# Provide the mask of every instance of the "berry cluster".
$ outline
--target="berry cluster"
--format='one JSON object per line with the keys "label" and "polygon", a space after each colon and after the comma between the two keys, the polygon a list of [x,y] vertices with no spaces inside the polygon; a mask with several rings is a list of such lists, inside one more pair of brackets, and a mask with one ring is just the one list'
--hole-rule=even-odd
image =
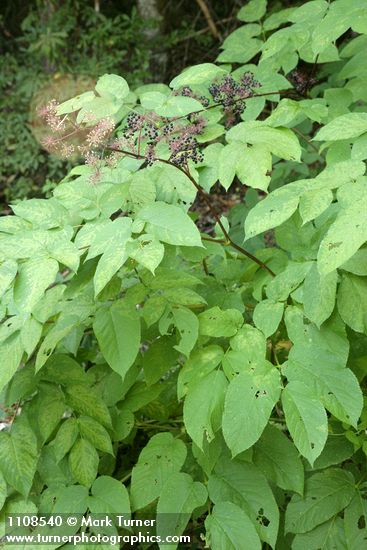
{"label": "berry cluster", "polygon": [[[143,115],[135,113],[130,113],[126,120],[126,125],[123,129],[122,135],[119,139],[120,146],[116,143],[112,144],[115,148],[126,150],[144,156],[148,165],[152,165],[157,158],[156,149],[160,143],[167,143],[170,154],[169,161],[178,166],[185,166],[190,159],[195,163],[202,162],[203,157],[200,151],[196,136],[202,133],[206,125],[206,120],[202,117],[195,113],[190,115],[184,120],[180,117],[176,119],[171,119],[160,117],[153,113],[147,113]],[[183,91],[185,95],[192,97],[192,92],[190,88],[186,87]],[[121,146],[121,139],[124,143],[124,147]]]}
{"label": "berry cluster", "polygon": [[304,95],[307,91],[309,89],[317,83],[317,79],[310,75],[298,69],[295,69],[289,73],[287,77],[290,82],[291,82],[295,89],[300,95]]}
{"label": "berry cluster", "polygon": [[160,134],[158,126],[151,122],[147,122],[145,125],[144,130],[144,137],[146,137],[151,143],[155,143],[160,140],[159,139]]}
{"label": "berry cluster", "polygon": [[238,116],[242,114],[246,107],[245,100],[253,96],[253,89],[259,87],[260,83],[254,79],[254,75],[250,72],[245,72],[238,83],[231,75],[227,75],[220,81],[209,86],[209,91],[213,98],[214,102],[223,105],[225,114],[227,118],[226,125],[231,126],[237,120]]}
{"label": "berry cluster", "polygon": [[137,113],[133,112],[128,115],[126,120],[127,128],[128,129],[132,131],[139,131],[144,125],[144,117]]}
{"label": "berry cluster", "polygon": [[185,166],[190,159],[195,163],[199,163],[203,161],[203,155],[199,148],[199,144],[196,138],[191,135],[187,135],[185,136],[181,136],[174,138],[169,141],[169,147],[171,154],[169,160],[171,163],[177,166]]}

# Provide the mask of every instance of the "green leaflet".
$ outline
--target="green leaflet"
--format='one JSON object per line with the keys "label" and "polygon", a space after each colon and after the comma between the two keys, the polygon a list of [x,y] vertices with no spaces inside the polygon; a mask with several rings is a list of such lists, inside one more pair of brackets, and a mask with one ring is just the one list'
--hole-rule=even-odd
{"label": "green leaflet", "polygon": [[258,440],[268,421],[272,410],[280,395],[280,379],[279,372],[270,363],[263,361],[250,367],[233,378],[228,388],[225,400],[222,425],[223,433],[226,442],[234,456],[249,448]]}
{"label": "green leaflet", "polygon": [[177,328],[180,335],[180,340],[178,344],[173,347],[178,351],[182,353],[188,357],[197,340],[199,329],[199,321],[196,315],[188,309],[183,307],[175,307],[173,310],[173,315],[174,323]]}
{"label": "green leaflet", "polygon": [[19,331],[17,331],[2,342],[0,344],[0,351],[2,359],[2,363],[0,371],[0,391],[6,386],[17,370],[20,364],[24,351]]}
{"label": "green leaflet", "polygon": [[190,97],[174,96],[167,96],[159,92],[152,91],[146,93],[141,96],[141,104],[147,109],[152,110],[160,116],[165,117],[173,117],[177,115],[182,116],[188,115],[188,114],[202,110],[203,106],[200,102]]}
{"label": "green leaflet", "polygon": [[287,363],[284,372],[289,379],[296,379],[302,381],[307,385],[316,384],[316,393],[322,401],[325,407],[335,416],[348,424],[355,426],[361,412],[362,406],[362,394],[355,376],[350,369],[338,369],[334,370],[329,367],[322,369],[318,369],[316,365],[313,369],[310,365],[300,364],[291,361]]}
{"label": "green leaflet", "polygon": [[302,314],[298,308],[288,308],[286,315],[286,322],[290,338],[294,343],[289,355],[288,360],[282,367],[283,372],[289,381],[299,381],[309,387],[315,398],[319,399],[328,410],[335,416],[348,424],[355,426],[361,413],[362,407],[362,396],[357,379],[350,369],[344,367],[346,363],[348,354],[348,344],[343,326],[337,317],[332,318],[318,330],[315,326],[303,324]]}
{"label": "green leaflet", "polygon": [[339,268],[359,276],[367,275],[367,248],[361,248],[346,262]]}
{"label": "green leaflet", "polygon": [[249,26],[241,27],[228,36],[221,47],[224,51],[218,56],[217,61],[224,63],[246,63],[260,51],[262,44],[261,40],[249,37],[260,33],[260,25],[247,25]]}
{"label": "green leaflet", "polygon": [[[196,196],[197,191],[193,184],[185,174],[176,170],[173,166],[167,165],[162,166],[153,166],[148,172],[149,176],[153,179],[156,191],[156,200],[159,201],[178,206],[183,210],[187,211],[189,207],[193,202]],[[144,189],[144,196],[146,192]]]}
{"label": "green leaflet", "polygon": [[297,137],[289,128],[273,128],[266,125],[259,121],[254,121],[239,124],[227,132],[227,141],[239,141],[253,145],[260,144],[267,148],[270,152],[283,159],[300,161],[301,155],[301,148]]}
{"label": "green leaflet", "polygon": [[175,440],[170,433],[160,433],[151,438],[140,454],[138,461],[132,472],[131,485],[131,505],[133,511],[144,507],[152,502],[160,495],[165,482],[168,480],[170,474],[179,472],[186,458],[186,448],[184,444],[181,440]]}
{"label": "green leaflet", "polygon": [[200,466],[207,475],[211,474],[220,456],[223,452],[227,453],[227,449],[223,439],[219,432],[212,442],[208,443],[204,441],[203,446],[203,452],[193,443],[192,448],[193,455]]}
{"label": "green leaflet", "polygon": [[333,199],[333,192],[329,189],[319,189],[308,191],[301,196],[299,206],[299,211],[302,218],[304,224],[311,220],[315,219],[320,215],[328,208],[331,203]]}
{"label": "green leaflet", "polygon": [[34,393],[36,388],[36,378],[34,375],[34,369],[30,364],[27,367],[17,370],[11,381],[8,385],[4,394],[4,404],[9,405],[22,399]]}
{"label": "green leaflet", "polygon": [[251,147],[246,147],[243,152],[237,163],[236,170],[237,175],[240,181],[247,186],[266,191],[270,182],[270,173],[272,165],[271,155],[266,145],[260,144],[255,144]]}
{"label": "green leaflet", "polygon": [[201,297],[198,293],[191,289],[185,288],[177,288],[175,289],[168,289],[164,291],[163,295],[166,300],[171,303],[175,305],[181,305],[195,308],[196,307],[200,307],[207,303],[205,299]]}
{"label": "green leaflet", "polygon": [[207,310],[199,315],[199,326],[200,334],[215,337],[227,337],[234,336],[243,323],[243,318],[240,312],[235,309],[230,309],[222,310],[217,306]]}
{"label": "green leaflet", "polygon": [[168,289],[174,289],[178,287],[194,287],[203,283],[200,279],[187,272],[179,272],[171,268],[159,267],[154,277],[149,275],[145,280],[151,289],[155,290]]}
{"label": "green leaflet", "polygon": [[78,427],[76,419],[72,418],[69,418],[62,423],[57,433],[55,438],[51,441],[50,446],[58,463],[67,454],[75,442],[78,435]]}
{"label": "green leaflet", "polygon": [[326,442],[324,449],[314,463],[313,468],[315,470],[326,468],[333,465],[336,465],[343,462],[349,458],[354,454],[354,448],[352,444],[343,437],[339,437],[340,434],[331,435],[330,433]]}
{"label": "green leaflet", "polygon": [[339,517],[335,516],[326,522],[319,525],[312,530],[301,534],[297,534],[293,540],[292,547],[295,550],[307,550],[320,548],[320,544],[327,548],[331,547],[342,548],[346,548],[347,544],[343,526],[343,520]]}
{"label": "green leaflet", "polygon": [[[63,393],[55,386],[47,384],[43,387],[41,387],[36,400],[36,419],[37,427],[43,443],[47,440],[59,423],[65,411],[65,402]],[[43,412],[47,410],[47,415]]]}
{"label": "green leaflet", "polygon": [[138,240],[128,243],[127,250],[129,257],[134,259],[140,264],[150,270],[154,274],[156,269],[162,261],[164,254],[164,245],[157,241],[148,239],[142,235]]}
{"label": "green leaflet", "polygon": [[296,263],[289,262],[285,270],[272,279],[267,286],[266,293],[269,299],[280,301],[281,300],[286,300],[290,293],[294,291],[300,284],[304,280],[312,265],[311,262]]}
{"label": "green leaflet", "polygon": [[[158,501],[157,510],[157,533],[164,539],[166,536],[179,535],[183,532],[188,522],[193,511],[200,506],[204,505],[207,499],[207,491],[205,486],[201,483],[193,480],[188,474],[182,473],[172,473],[164,485]],[[177,548],[177,544],[164,544],[159,547],[166,548],[168,547],[173,549]]]}
{"label": "green leaflet", "polygon": [[219,164],[218,175],[220,182],[227,191],[232,182],[235,176],[238,162],[245,150],[245,146],[241,143],[235,141],[230,143],[221,149],[219,157]]}
{"label": "green leaflet", "polygon": [[154,203],[156,196],[156,186],[150,174],[144,171],[138,171],[132,175],[131,184],[130,182],[129,191],[130,198],[135,208],[140,208],[148,204]]}
{"label": "green leaflet", "polygon": [[102,399],[94,389],[84,385],[78,384],[72,384],[66,387],[66,402],[70,407],[80,414],[90,416],[108,428],[111,424],[111,418],[107,407]]}
{"label": "green leaflet", "polygon": [[265,358],[266,348],[266,339],[261,331],[249,324],[245,324],[230,341],[230,345],[233,351],[242,353],[246,359],[250,362],[259,358]]}
{"label": "green leaflet", "polygon": [[365,214],[367,207],[367,196],[363,200],[354,202],[345,208],[341,210],[336,220],[331,226],[321,243],[318,254],[318,266],[321,273],[326,274],[339,267],[353,256],[353,255],[367,240],[367,232],[365,220]]}
{"label": "green leaflet", "polygon": [[223,349],[219,346],[215,345],[209,345],[209,346],[193,351],[188,359],[180,370],[177,382],[177,390],[178,398],[182,398],[191,386],[194,390],[196,384],[203,378],[209,374],[218,366],[224,355]]}
{"label": "green leaflet", "polygon": [[307,386],[298,381],[295,381],[288,384],[282,393],[282,402],[287,426],[295,444],[301,455],[307,458],[311,465],[320,454],[326,442],[327,436],[327,418],[325,410],[321,402],[315,398],[313,394]]}
{"label": "green leaflet", "polygon": [[129,91],[129,87],[125,79],[119,76],[112,74],[106,74],[99,78],[95,87],[96,92],[101,96],[116,100],[122,100],[128,95]]}
{"label": "green leaflet", "polygon": [[39,348],[36,359],[36,372],[43,367],[43,366],[50,357],[52,353],[61,340],[69,334],[74,328],[80,324],[80,318],[76,315],[60,315],[60,316],[47,334],[40,347]]}
{"label": "green leaflet", "polygon": [[[367,510],[366,501],[360,492],[357,492],[344,511],[344,528],[347,545],[350,550],[357,550],[363,545],[367,535],[366,528],[366,524]],[[365,489],[365,484],[362,485],[361,489]]]}
{"label": "green leaflet", "polygon": [[273,546],[277,537],[279,518],[279,512],[272,492],[265,477],[254,465],[249,463],[226,459],[226,460],[221,459],[217,464],[212,475],[210,476],[208,487],[210,499],[216,504],[222,501],[229,501],[238,506],[245,511],[255,527],[262,541],[267,542]]}
{"label": "green leaflet", "polygon": [[344,322],[354,330],[357,332],[363,332],[367,333],[367,283],[365,278],[356,276],[351,274],[343,274],[339,287],[337,300],[338,310]]}
{"label": "green leaflet", "polygon": [[359,136],[367,131],[367,113],[349,113],[338,117],[322,128],[316,135],[315,140],[320,141],[325,141],[342,140],[350,138],[354,138]]}
{"label": "green leaflet", "polygon": [[169,244],[188,246],[202,246],[199,232],[192,220],[179,207],[161,202],[157,202],[141,209],[138,214],[138,219],[147,222],[146,230],[148,234],[159,240]]}
{"label": "green leaflet", "polygon": [[[318,24],[314,30],[312,36],[312,49],[315,54],[323,52],[328,45],[336,40],[340,36],[350,27],[357,29],[365,29],[363,22],[366,15],[364,4],[358,1],[351,7],[349,3],[344,0],[332,3],[325,16]],[[347,6],[351,9],[346,10]],[[361,26],[357,23],[361,22]]]}
{"label": "green leaflet", "polygon": [[81,438],[76,441],[71,450],[69,457],[69,465],[72,474],[78,483],[87,487],[90,487],[97,475],[97,472],[99,460],[98,454],[94,446],[86,439]]}
{"label": "green leaflet", "polygon": [[163,390],[163,386],[160,384],[156,384],[153,386],[146,386],[146,384],[142,382],[136,382],[127,393],[122,403],[121,410],[126,411],[130,411],[134,412],[145,406],[156,399],[160,394]]}
{"label": "green leaflet", "polygon": [[304,497],[294,495],[287,508],[285,522],[285,528],[287,532],[298,533],[303,533],[311,530],[326,521],[345,508],[351,501],[356,493],[353,476],[348,472],[336,468],[317,473],[310,477],[306,483]]}
{"label": "green leaflet", "polygon": [[40,340],[42,332],[43,326],[35,318],[30,317],[24,324],[21,330],[21,340],[25,351],[30,358]]}
{"label": "green leaflet", "polygon": [[30,313],[41,298],[46,290],[55,280],[58,270],[58,261],[50,259],[30,259],[20,266],[19,273],[14,286],[14,299],[19,308],[21,307],[22,312]]}
{"label": "green leaflet", "polygon": [[41,376],[44,380],[65,386],[71,384],[87,384],[88,382],[84,369],[73,359],[67,355],[57,354],[53,354],[47,362],[42,370]]}
{"label": "green leaflet", "polygon": [[265,199],[259,202],[255,207],[251,209],[245,221],[245,232],[247,240],[272,228],[279,226],[291,216],[297,210],[299,199],[298,194],[288,187],[284,187],[277,190],[268,195]]}
{"label": "green leaflet", "polygon": [[227,381],[222,371],[216,370],[197,381],[195,385],[190,386],[185,399],[183,413],[185,426],[189,435],[199,448],[203,450],[203,438],[210,443],[214,437],[215,432],[220,428],[225,394],[227,386]]}
{"label": "green leaflet", "polygon": [[84,514],[87,508],[88,504],[88,489],[85,487],[77,485],[78,486],[61,487],[56,490],[54,495],[56,501],[54,506],[51,511],[54,513],[75,513]]}
{"label": "green leaflet", "polygon": [[57,114],[62,115],[70,112],[74,112],[80,109],[95,97],[95,94],[91,91],[85,92],[60,104],[57,109]]}
{"label": "green leaflet", "polygon": [[128,437],[132,430],[134,426],[134,416],[132,412],[128,410],[121,410],[118,414],[113,423],[114,431],[112,438],[114,440],[121,441]]}
{"label": "green leaflet", "polygon": [[266,11],[267,0],[250,0],[247,5],[241,8],[237,15],[239,20],[249,22],[256,21],[262,18]]}
{"label": "green leaflet", "polygon": [[321,275],[318,270],[315,262],[306,275],[302,290],[303,302],[305,315],[319,327],[324,321],[330,317],[334,308],[337,282],[337,272],[335,271],[331,272],[326,275]]}
{"label": "green leaflet", "polygon": [[216,76],[220,75],[225,74],[225,70],[211,63],[206,63],[202,64],[196,65],[187,69],[182,73],[178,76],[173,79],[170,83],[170,87],[175,89],[183,86],[190,85],[196,85],[212,81]]}
{"label": "green leaflet", "polygon": [[[128,255],[126,249],[126,245],[131,235],[131,219],[125,218],[118,218],[113,221],[108,220],[96,226],[97,231],[91,232],[91,239],[81,239],[85,235],[82,231],[78,234],[79,240],[79,246],[85,246],[90,244],[87,259],[90,259],[102,254],[97,267],[94,277],[95,295],[97,296],[127,259]],[[95,226],[91,226],[93,231]],[[88,228],[88,225],[83,227]]]}
{"label": "green leaflet", "polygon": [[270,423],[265,429],[260,438],[254,446],[253,462],[262,472],[266,477],[274,482],[279,487],[285,490],[290,490],[302,494],[304,483],[304,468],[296,448],[284,433],[279,429]]}
{"label": "green leaflet", "polygon": [[4,294],[6,290],[7,290],[14,279],[17,273],[17,263],[13,260],[8,260],[0,265],[0,298]]}
{"label": "green leaflet", "polygon": [[110,437],[106,429],[94,419],[86,416],[80,416],[77,421],[79,431],[82,437],[87,439],[97,449],[106,453],[113,455],[113,451],[111,442]]}
{"label": "green leaflet", "polygon": [[138,315],[134,309],[126,307],[123,301],[114,303],[110,308],[101,308],[97,313],[93,327],[102,352],[110,366],[123,378],[133,363],[139,350],[140,342],[140,323]]}
{"label": "green leaflet", "polygon": [[268,299],[262,301],[257,304],[254,310],[253,317],[254,322],[257,328],[259,328],[264,334],[267,337],[273,334],[276,330],[283,316],[284,304],[280,302],[276,302],[272,300]]}
{"label": "green leaflet", "polygon": [[45,199],[31,199],[24,201],[12,206],[12,209],[15,215],[30,222],[35,227],[48,229],[65,226],[69,221],[70,217],[66,208],[61,205],[54,197],[47,200]]}
{"label": "green leaflet", "polygon": [[243,545],[254,550],[261,550],[261,543],[254,527],[245,512],[237,505],[229,501],[217,502],[212,512],[205,520],[205,526],[207,530],[206,538],[207,542],[213,550],[220,550],[224,548],[231,550],[235,550]]}
{"label": "green leaflet", "polygon": [[163,336],[158,339],[149,346],[148,350],[144,353],[143,360],[143,365],[145,377],[148,385],[151,385],[155,383],[171,368],[176,364],[178,357],[178,353],[173,348],[175,341],[172,337]]}
{"label": "green leaflet", "polygon": [[130,513],[130,505],[128,492],[124,485],[116,479],[108,476],[102,475],[95,480],[91,489],[92,496],[88,498],[88,506],[92,513],[97,514],[113,514],[124,515],[126,520]]}
{"label": "green leaflet", "polygon": [[6,482],[2,474],[0,472],[0,509],[2,509],[6,499],[7,493],[7,487]]}
{"label": "green leaflet", "polygon": [[352,151],[351,153],[352,159],[359,160],[365,160],[367,157],[367,133],[365,133],[355,140],[355,141],[352,147]]}
{"label": "green leaflet", "polygon": [[23,422],[23,424],[18,421],[14,421],[10,434],[2,430],[0,434],[0,469],[7,483],[17,491],[27,498],[32,485],[36,469],[38,457],[36,438],[29,425]]}

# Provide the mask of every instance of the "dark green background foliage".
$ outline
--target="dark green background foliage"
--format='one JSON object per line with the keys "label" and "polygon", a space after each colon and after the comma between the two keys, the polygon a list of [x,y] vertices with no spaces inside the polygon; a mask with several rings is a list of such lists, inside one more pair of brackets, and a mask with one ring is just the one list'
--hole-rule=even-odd
{"label": "dark green background foliage", "polygon": [[[0,434],[0,488],[1,520],[10,512],[53,513],[117,512],[158,517],[157,532],[189,533],[195,547],[217,550],[320,550],[360,550],[366,546],[367,534],[367,410],[365,401],[367,365],[367,63],[367,3],[363,0],[316,0],[278,9],[264,0],[252,0],[237,7],[237,28],[222,42],[216,59],[193,61],[173,72],[168,83],[138,85],[145,77],[137,66],[131,75],[104,73],[84,92],[47,111],[56,125],[62,116],[73,121],[88,147],[86,165],[69,158],[73,167],[46,198],[31,198],[12,205],[13,214],[0,217],[0,389],[5,428]],[[242,187],[241,199],[231,194],[234,183]],[[167,512],[181,514],[169,524]],[[107,133],[114,121],[114,137]]]}

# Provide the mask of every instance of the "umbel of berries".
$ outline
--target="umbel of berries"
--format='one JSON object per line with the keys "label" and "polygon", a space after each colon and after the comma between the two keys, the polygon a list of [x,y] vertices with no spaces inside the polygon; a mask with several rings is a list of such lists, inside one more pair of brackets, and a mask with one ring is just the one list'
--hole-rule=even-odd
{"label": "umbel of berries", "polygon": [[215,103],[221,104],[224,108],[224,112],[227,117],[227,126],[231,125],[237,120],[238,116],[242,114],[246,107],[245,100],[254,96],[253,90],[259,87],[260,83],[254,79],[254,75],[250,72],[245,72],[241,77],[239,81],[237,81],[230,75],[224,76],[220,81],[212,83],[208,89]]}

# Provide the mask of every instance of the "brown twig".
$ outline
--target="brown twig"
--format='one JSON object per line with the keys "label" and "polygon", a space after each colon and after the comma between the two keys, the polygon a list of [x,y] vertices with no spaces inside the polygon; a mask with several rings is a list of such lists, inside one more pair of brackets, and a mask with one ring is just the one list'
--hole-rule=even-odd
{"label": "brown twig", "polygon": [[196,1],[204,15],[205,18],[207,22],[211,32],[216,39],[221,40],[222,40],[221,35],[210,13],[210,11],[205,1],[206,0],[196,0]]}

